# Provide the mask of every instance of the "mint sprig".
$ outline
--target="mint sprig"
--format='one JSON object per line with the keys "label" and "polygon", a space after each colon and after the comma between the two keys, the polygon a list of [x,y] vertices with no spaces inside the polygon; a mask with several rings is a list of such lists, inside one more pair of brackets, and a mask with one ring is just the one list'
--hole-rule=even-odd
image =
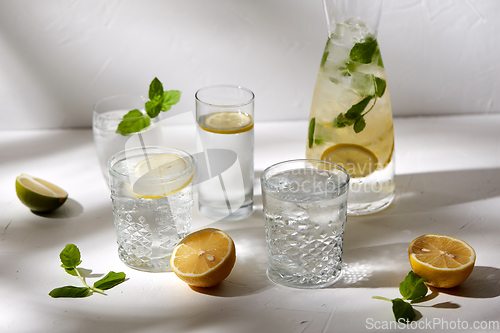
{"label": "mint sprig", "polygon": [[371,298],[388,301],[392,302],[392,307],[393,313],[397,322],[409,323],[415,319],[416,314],[411,304],[412,303],[421,299],[426,296],[428,289],[424,282],[427,280],[421,278],[412,271],[411,270],[399,286],[399,290],[403,298],[397,298],[393,299],[377,296]]}
{"label": "mint sprig", "polygon": [[49,294],[52,298],[81,298],[89,296],[95,292],[103,295],[107,294],[103,291],[110,289],[124,281],[126,276],[122,271],[118,273],[111,271],[104,277],[96,282],[91,286],[88,285],[82,275],[78,267],[81,263],[81,255],[77,246],[73,244],[67,244],[61,252],[59,256],[62,262],[61,267],[63,267],[67,273],[73,276],[78,276],[84,287],[68,286],[53,289]]}
{"label": "mint sprig", "polygon": [[181,94],[181,92],[177,90],[164,91],[164,89],[162,84],[156,76],[150,84],[148,94],[149,100],[145,104],[146,115],[137,109],[129,111],[123,118],[117,128],[116,133],[123,135],[127,135],[141,131],[149,126],[152,118],[156,118],[160,113],[170,110],[172,106],[179,102]]}
{"label": "mint sprig", "polygon": [[[360,133],[365,128],[366,124],[364,116],[371,111],[374,107],[378,98],[381,98],[384,94],[387,84],[385,80],[372,74],[367,74],[367,80],[371,79],[372,80],[375,93],[371,95],[366,95],[357,103],[352,106],[345,114],[341,113],[334,119],[332,123],[334,127],[340,128],[352,126],[355,133]],[[376,39],[370,37],[363,41],[354,45],[350,52],[349,59],[344,66],[340,68],[343,76],[352,76],[357,68],[357,63],[366,64],[374,62],[378,66],[383,67],[380,55],[378,44]],[[366,109],[372,100],[374,100],[370,108],[366,111]]]}

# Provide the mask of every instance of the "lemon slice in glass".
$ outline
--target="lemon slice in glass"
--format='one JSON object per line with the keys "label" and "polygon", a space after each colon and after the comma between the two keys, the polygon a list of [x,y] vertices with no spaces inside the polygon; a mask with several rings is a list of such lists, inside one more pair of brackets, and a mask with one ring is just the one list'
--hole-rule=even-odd
{"label": "lemon slice in glass", "polygon": [[335,163],[345,168],[352,178],[362,177],[366,177],[377,169],[378,165],[378,160],[375,154],[365,147],[355,144],[340,143],[330,147],[323,152],[321,159],[330,162]]}
{"label": "lemon slice in glass", "polygon": [[25,174],[22,174],[16,178],[16,193],[21,202],[34,212],[47,213],[53,211],[61,206],[66,202],[68,195],[66,191],[51,183],[42,179]]}
{"label": "lemon slice in glass", "polygon": [[134,175],[137,179],[132,189],[136,196],[150,199],[154,199],[174,194],[182,190],[192,182],[194,174],[194,168],[189,169],[188,163],[180,156],[173,154],[160,154],[141,160],[134,168]]}
{"label": "lemon slice in glass", "polygon": [[254,126],[252,116],[246,113],[238,112],[219,112],[207,115],[205,119],[200,121],[200,127],[206,131],[221,134],[233,134],[245,132],[251,130]]}

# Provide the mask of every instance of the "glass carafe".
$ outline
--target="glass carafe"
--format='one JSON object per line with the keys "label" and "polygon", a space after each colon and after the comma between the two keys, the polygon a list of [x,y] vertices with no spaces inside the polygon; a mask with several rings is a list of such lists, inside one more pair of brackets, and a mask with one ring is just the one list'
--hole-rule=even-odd
{"label": "glass carafe", "polygon": [[324,0],[328,26],[328,37],[321,61],[314,92],[310,114],[306,153],[308,159],[321,159],[341,165],[351,174],[351,181],[348,202],[348,215],[361,215],[373,213],[384,209],[393,201],[395,192],[395,173],[393,120],[388,86],[384,67],[377,39],[377,33],[383,0]]}

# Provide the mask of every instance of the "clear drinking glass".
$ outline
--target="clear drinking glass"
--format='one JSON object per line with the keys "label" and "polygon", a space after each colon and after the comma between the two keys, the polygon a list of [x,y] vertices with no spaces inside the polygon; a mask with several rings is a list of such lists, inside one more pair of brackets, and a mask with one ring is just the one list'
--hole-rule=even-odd
{"label": "clear drinking glass", "polygon": [[202,215],[216,220],[238,220],[246,217],[253,211],[254,135],[254,95],[252,91],[239,86],[221,85],[203,88],[196,92],[196,116],[198,127],[198,151],[204,151],[197,160],[197,175],[199,210]]}
{"label": "clear drinking glass", "polygon": [[136,109],[145,113],[145,104],[146,100],[141,96],[127,95],[118,95],[105,98],[97,102],[93,108],[93,134],[94,140],[102,173],[106,181],[108,181],[108,175],[107,162],[112,155],[125,149],[147,145],[154,146],[161,146],[163,143],[163,135],[161,125],[157,122],[156,118],[151,120],[151,125],[139,133],[127,135],[123,135],[116,133],[118,125],[122,120],[124,115],[130,111]]}
{"label": "clear drinking glass", "polygon": [[335,164],[318,160],[293,160],[276,164],[264,170],[261,176],[261,182],[268,256],[268,277],[276,283],[299,288],[319,288],[333,284],[340,278],[342,265],[343,238],[347,214],[347,200],[350,178],[346,170]]}
{"label": "clear drinking glass", "polygon": [[192,181],[194,176],[194,158],[188,153],[178,149],[161,147],[142,147],[122,151],[112,156],[108,163],[112,204],[118,244],[118,253],[121,260],[127,265],[138,270],[155,272],[171,270],[169,263],[172,251],[179,241],[189,233],[191,228],[193,201]]}

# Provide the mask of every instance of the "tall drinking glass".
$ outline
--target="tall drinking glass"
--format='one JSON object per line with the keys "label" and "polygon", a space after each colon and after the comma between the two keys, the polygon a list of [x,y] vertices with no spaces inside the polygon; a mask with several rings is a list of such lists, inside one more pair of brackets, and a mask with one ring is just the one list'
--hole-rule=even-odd
{"label": "tall drinking glass", "polygon": [[192,215],[193,199],[192,181],[194,176],[194,159],[190,154],[178,149],[159,147],[142,147],[122,151],[112,156],[108,163],[112,204],[117,237],[119,258],[127,265],[138,270],[155,272],[171,270],[169,263],[172,251],[179,241],[190,232]]}
{"label": "tall drinking glass", "polygon": [[350,178],[346,170],[335,164],[318,160],[293,160],[276,164],[263,171],[261,179],[268,257],[268,277],[274,282],[289,286],[301,288],[316,288],[328,286],[336,282],[341,276],[344,231],[347,215],[347,200]]}
{"label": "tall drinking glass", "polygon": [[137,109],[145,114],[145,104],[146,100],[141,96],[127,95],[118,95],[105,98],[97,102],[93,108],[93,136],[102,173],[106,181],[108,181],[108,175],[107,162],[112,155],[127,148],[140,147],[144,145],[159,146],[163,144],[162,138],[163,138],[161,126],[156,119],[151,119],[151,125],[139,133],[124,135],[117,133],[118,124],[123,120],[123,116],[132,110]]}
{"label": "tall drinking glass", "polygon": [[203,152],[197,160],[198,193],[199,209],[201,214],[212,219],[223,220],[236,220],[243,219],[253,211],[253,201],[254,121],[254,94],[249,90],[240,86],[220,85],[203,88],[196,92],[196,116],[198,127],[198,150]]}

